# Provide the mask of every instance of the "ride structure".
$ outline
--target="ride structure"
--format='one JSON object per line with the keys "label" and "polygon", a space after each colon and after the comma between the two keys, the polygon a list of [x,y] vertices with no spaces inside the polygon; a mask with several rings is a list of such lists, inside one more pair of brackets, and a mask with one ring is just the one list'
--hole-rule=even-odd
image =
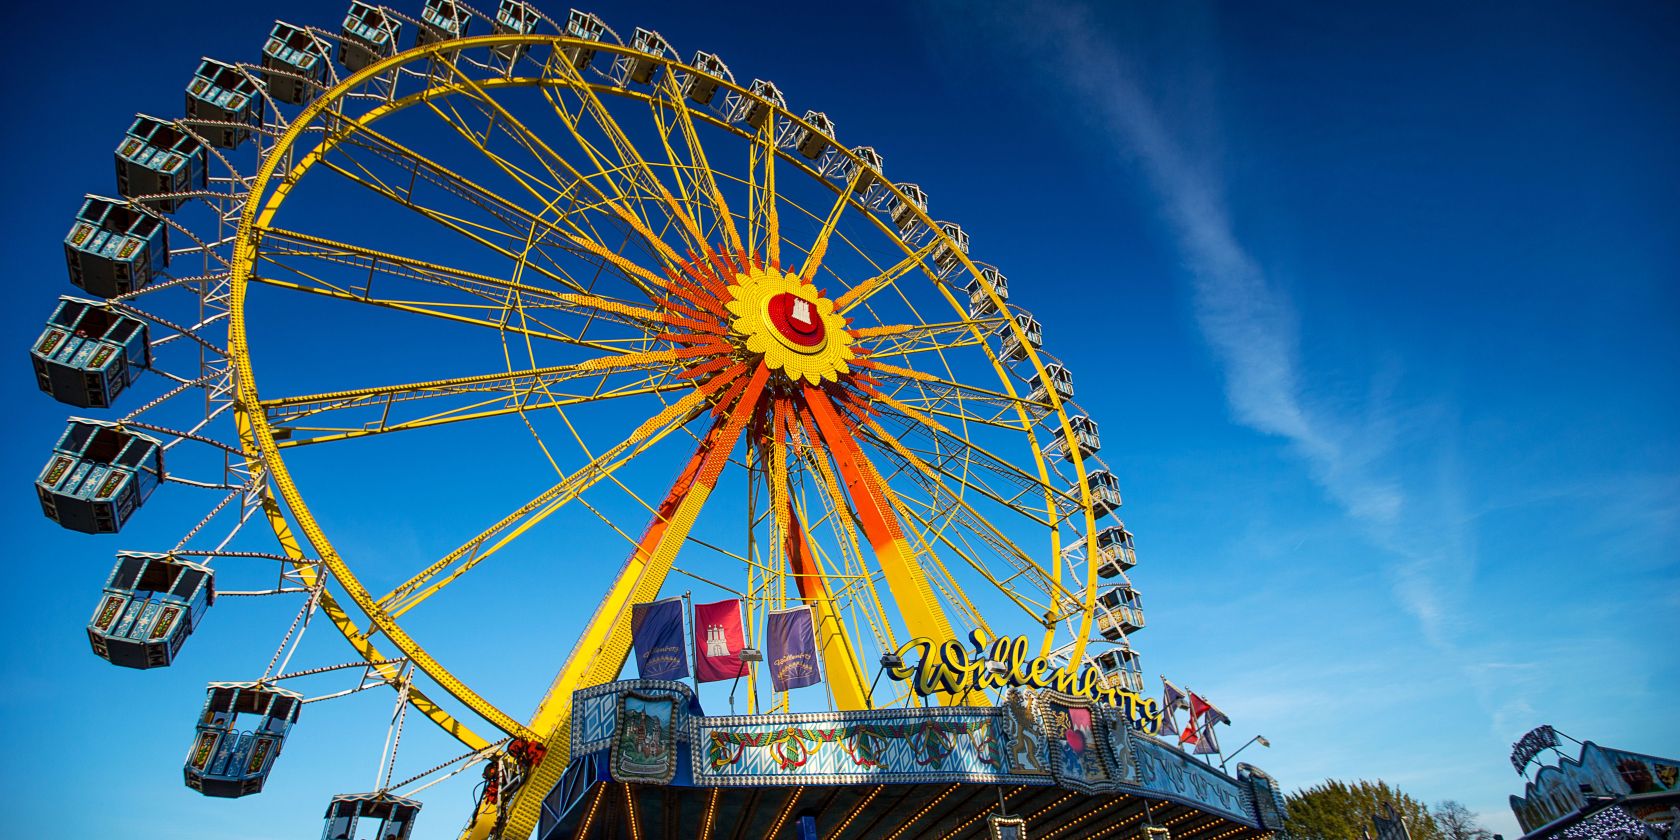
{"label": "ride structure", "polygon": [[[772,81],[741,82],[710,52],[684,60],[661,34],[638,27],[627,41],[589,12],[554,21],[529,3],[502,0],[491,14],[451,0],[426,0],[417,15],[356,0],[337,29],[278,22],[249,63],[205,58],[188,82],[182,117],[137,116],[117,146],[117,198],[87,196],[64,243],[70,282],[101,299],[64,298],[32,353],[41,390],[80,409],[133,404],[118,420],[72,419],[36,485],[47,516],[74,530],[117,532],[157,490],[214,493],[206,514],[166,551],[123,551],[88,630],[96,653],[131,668],[168,666],[218,598],[217,581],[279,565],[274,587],[219,594],[297,598],[302,604],[259,678],[212,684],[183,770],[188,785],[214,797],[260,792],[305,704],[384,687],[396,700],[376,790],[331,799],[326,837],[412,832],[422,789],[475,766],[485,779],[463,837],[597,837],[608,825],[773,835],[795,824],[825,837],[983,833],[1100,824],[1110,837],[1161,825],[1193,840],[1245,840],[1279,831],[1276,784],[1246,764],[1233,779],[1149,737],[1157,723],[1129,637],[1144,626],[1117,479],[1103,461],[1096,421],[1075,406],[1072,373],[1047,351],[1043,323],[1018,305],[1032,285],[972,259],[969,233],[931,215],[923,188],[890,180],[875,148],[846,145],[826,113],[794,110]],[[744,606],[744,715],[706,717],[696,687],[624,676],[635,606],[674,593],[679,580]],[[599,587],[592,614],[557,617],[554,635],[577,639],[559,662],[495,636],[506,661],[559,671],[540,697],[493,695],[476,660],[483,616],[535,591],[562,600]],[[769,615],[796,605],[810,609],[824,688],[777,692],[747,652],[763,647]],[[412,708],[466,751],[402,782],[394,774],[404,721]],[[402,521],[451,531],[414,551],[369,551],[350,522]],[[351,644],[352,661],[288,671],[310,623],[326,620]],[[312,697],[279,684],[352,675],[355,685]],[[624,762],[616,748],[630,723],[658,760]],[[950,672],[933,679],[935,650]]]}

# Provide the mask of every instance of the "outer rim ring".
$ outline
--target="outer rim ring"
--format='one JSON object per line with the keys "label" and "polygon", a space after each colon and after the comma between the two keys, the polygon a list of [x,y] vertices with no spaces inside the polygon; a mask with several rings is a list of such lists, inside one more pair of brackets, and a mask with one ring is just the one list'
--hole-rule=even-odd
{"label": "outer rim ring", "polygon": [[[236,423],[247,460],[263,465],[286,506],[339,585],[376,628],[448,693],[491,724],[513,736],[539,739],[548,733],[534,732],[468,687],[432,657],[378,606],[318,525],[281,459],[265,414],[261,411],[250,359],[244,308],[255,257],[254,227],[258,222],[258,200],[267,194],[280,159],[333,102],[378,76],[431,55],[482,47],[551,45],[556,50],[571,46],[654,61],[667,71],[700,72],[662,56],[651,56],[615,44],[546,35],[491,35],[465,38],[405,50],[351,74],[305,107],[268,151],[252,181],[235,239],[231,264],[229,355],[234,366]],[[1088,553],[1081,623],[1072,660],[1079,661],[1094,618],[1097,573],[1094,555]],[[1074,466],[1088,545],[1094,544],[1096,528],[1088,477],[1077,446],[1070,448],[1068,461]],[[810,124],[727,79],[716,79],[719,86],[772,108],[775,117],[810,130]],[[1049,381],[1042,361],[1013,318],[1005,320],[1041,381]],[[264,506],[275,532],[290,553],[295,547],[285,515],[272,504]],[[440,708],[428,716],[468,744],[471,732]],[[1052,387],[1047,398],[1067,440],[1074,439],[1064,404]],[[364,657],[370,657],[367,634],[354,633],[347,619],[334,622]],[[291,185],[283,181],[262,204],[264,221],[277,209]],[[1049,484],[1042,448],[1030,425],[1026,435],[1043,481]],[[1059,582],[1061,570],[1060,529],[1052,527],[1053,572]],[[357,118],[365,123],[397,109],[389,102]],[[827,184],[826,180],[779,148],[773,153]],[[1019,399],[999,360],[992,359],[1009,397]],[[944,236],[926,212],[910,204],[916,216],[938,236]],[[725,130],[739,131],[702,110],[690,113]],[[952,250],[972,277],[980,272],[967,254]],[[434,87],[397,101],[405,102],[435,95],[444,88]],[[858,167],[865,164],[837,142],[833,148]],[[998,311],[1008,311],[993,289],[985,289]],[[590,89],[622,94],[629,89],[591,85]],[[1056,630],[1047,628],[1043,648],[1048,651]],[[943,284],[939,288],[956,310],[962,310]],[[904,197],[895,184],[879,179],[899,199]],[[299,564],[299,571],[312,581],[316,570]],[[575,87],[572,83],[554,80],[558,86]],[[903,239],[889,231],[895,242]],[[867,214],[878,226],[881,220]]]}

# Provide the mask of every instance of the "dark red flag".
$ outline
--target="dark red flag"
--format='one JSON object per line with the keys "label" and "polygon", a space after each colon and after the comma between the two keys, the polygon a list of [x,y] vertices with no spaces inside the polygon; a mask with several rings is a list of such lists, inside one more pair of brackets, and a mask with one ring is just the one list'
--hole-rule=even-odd
{"label": "dark red flag", "polygon": [[734,680],[747,674],[747,664],[740,661],[737,655],[745,645],[739,600],[728,600],[719,602],[694,605],[694,619],[696,674],[698,682]]}

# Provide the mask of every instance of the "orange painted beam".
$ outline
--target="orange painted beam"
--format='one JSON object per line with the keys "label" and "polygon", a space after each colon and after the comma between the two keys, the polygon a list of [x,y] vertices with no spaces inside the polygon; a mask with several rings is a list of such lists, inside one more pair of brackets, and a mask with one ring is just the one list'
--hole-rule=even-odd
{"label": "orange painted beam", "polygon": [[[953,629],[917,562],[897,517],[892,502],[892,493],[859,446],[851,423],[842,416],[831,395],[821,388],[806,384],[803,389],[805,403],[841,473],[843,481],[856,509],[859,522],[881,567],[893,598],[912,636],[929,638],[936,643],[956,637]],[[952,705],[960,702],[956,696],[946,693],[938,696],[941,704]]]}

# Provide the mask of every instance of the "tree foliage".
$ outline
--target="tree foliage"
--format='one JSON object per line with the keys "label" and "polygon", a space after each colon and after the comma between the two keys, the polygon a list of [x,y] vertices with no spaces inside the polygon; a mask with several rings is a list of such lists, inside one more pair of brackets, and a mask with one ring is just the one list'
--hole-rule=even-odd
{"label": "tree foliage", "polygon": [[1442,840],[1492,840],[1493,833],[1479,824],[1470,810],[1460,802],[1450,799],[1439,802],[1434,806],[1431,815],[1436,826],[1442,836]]}
{"label": "tree foliage", "polygon": [[1348,782],[1330,780],[1319,785],[1295,792],[1287,797],[1287,830],[1294,840],[1363,840],[1368,830],[1373,834],[1372,816],[1384,814],[1383,803],[1391,803],[1403,819],[1412,840],[1447,840],[1431,817],[1429,810],[1422,802],[1380,780]]}

